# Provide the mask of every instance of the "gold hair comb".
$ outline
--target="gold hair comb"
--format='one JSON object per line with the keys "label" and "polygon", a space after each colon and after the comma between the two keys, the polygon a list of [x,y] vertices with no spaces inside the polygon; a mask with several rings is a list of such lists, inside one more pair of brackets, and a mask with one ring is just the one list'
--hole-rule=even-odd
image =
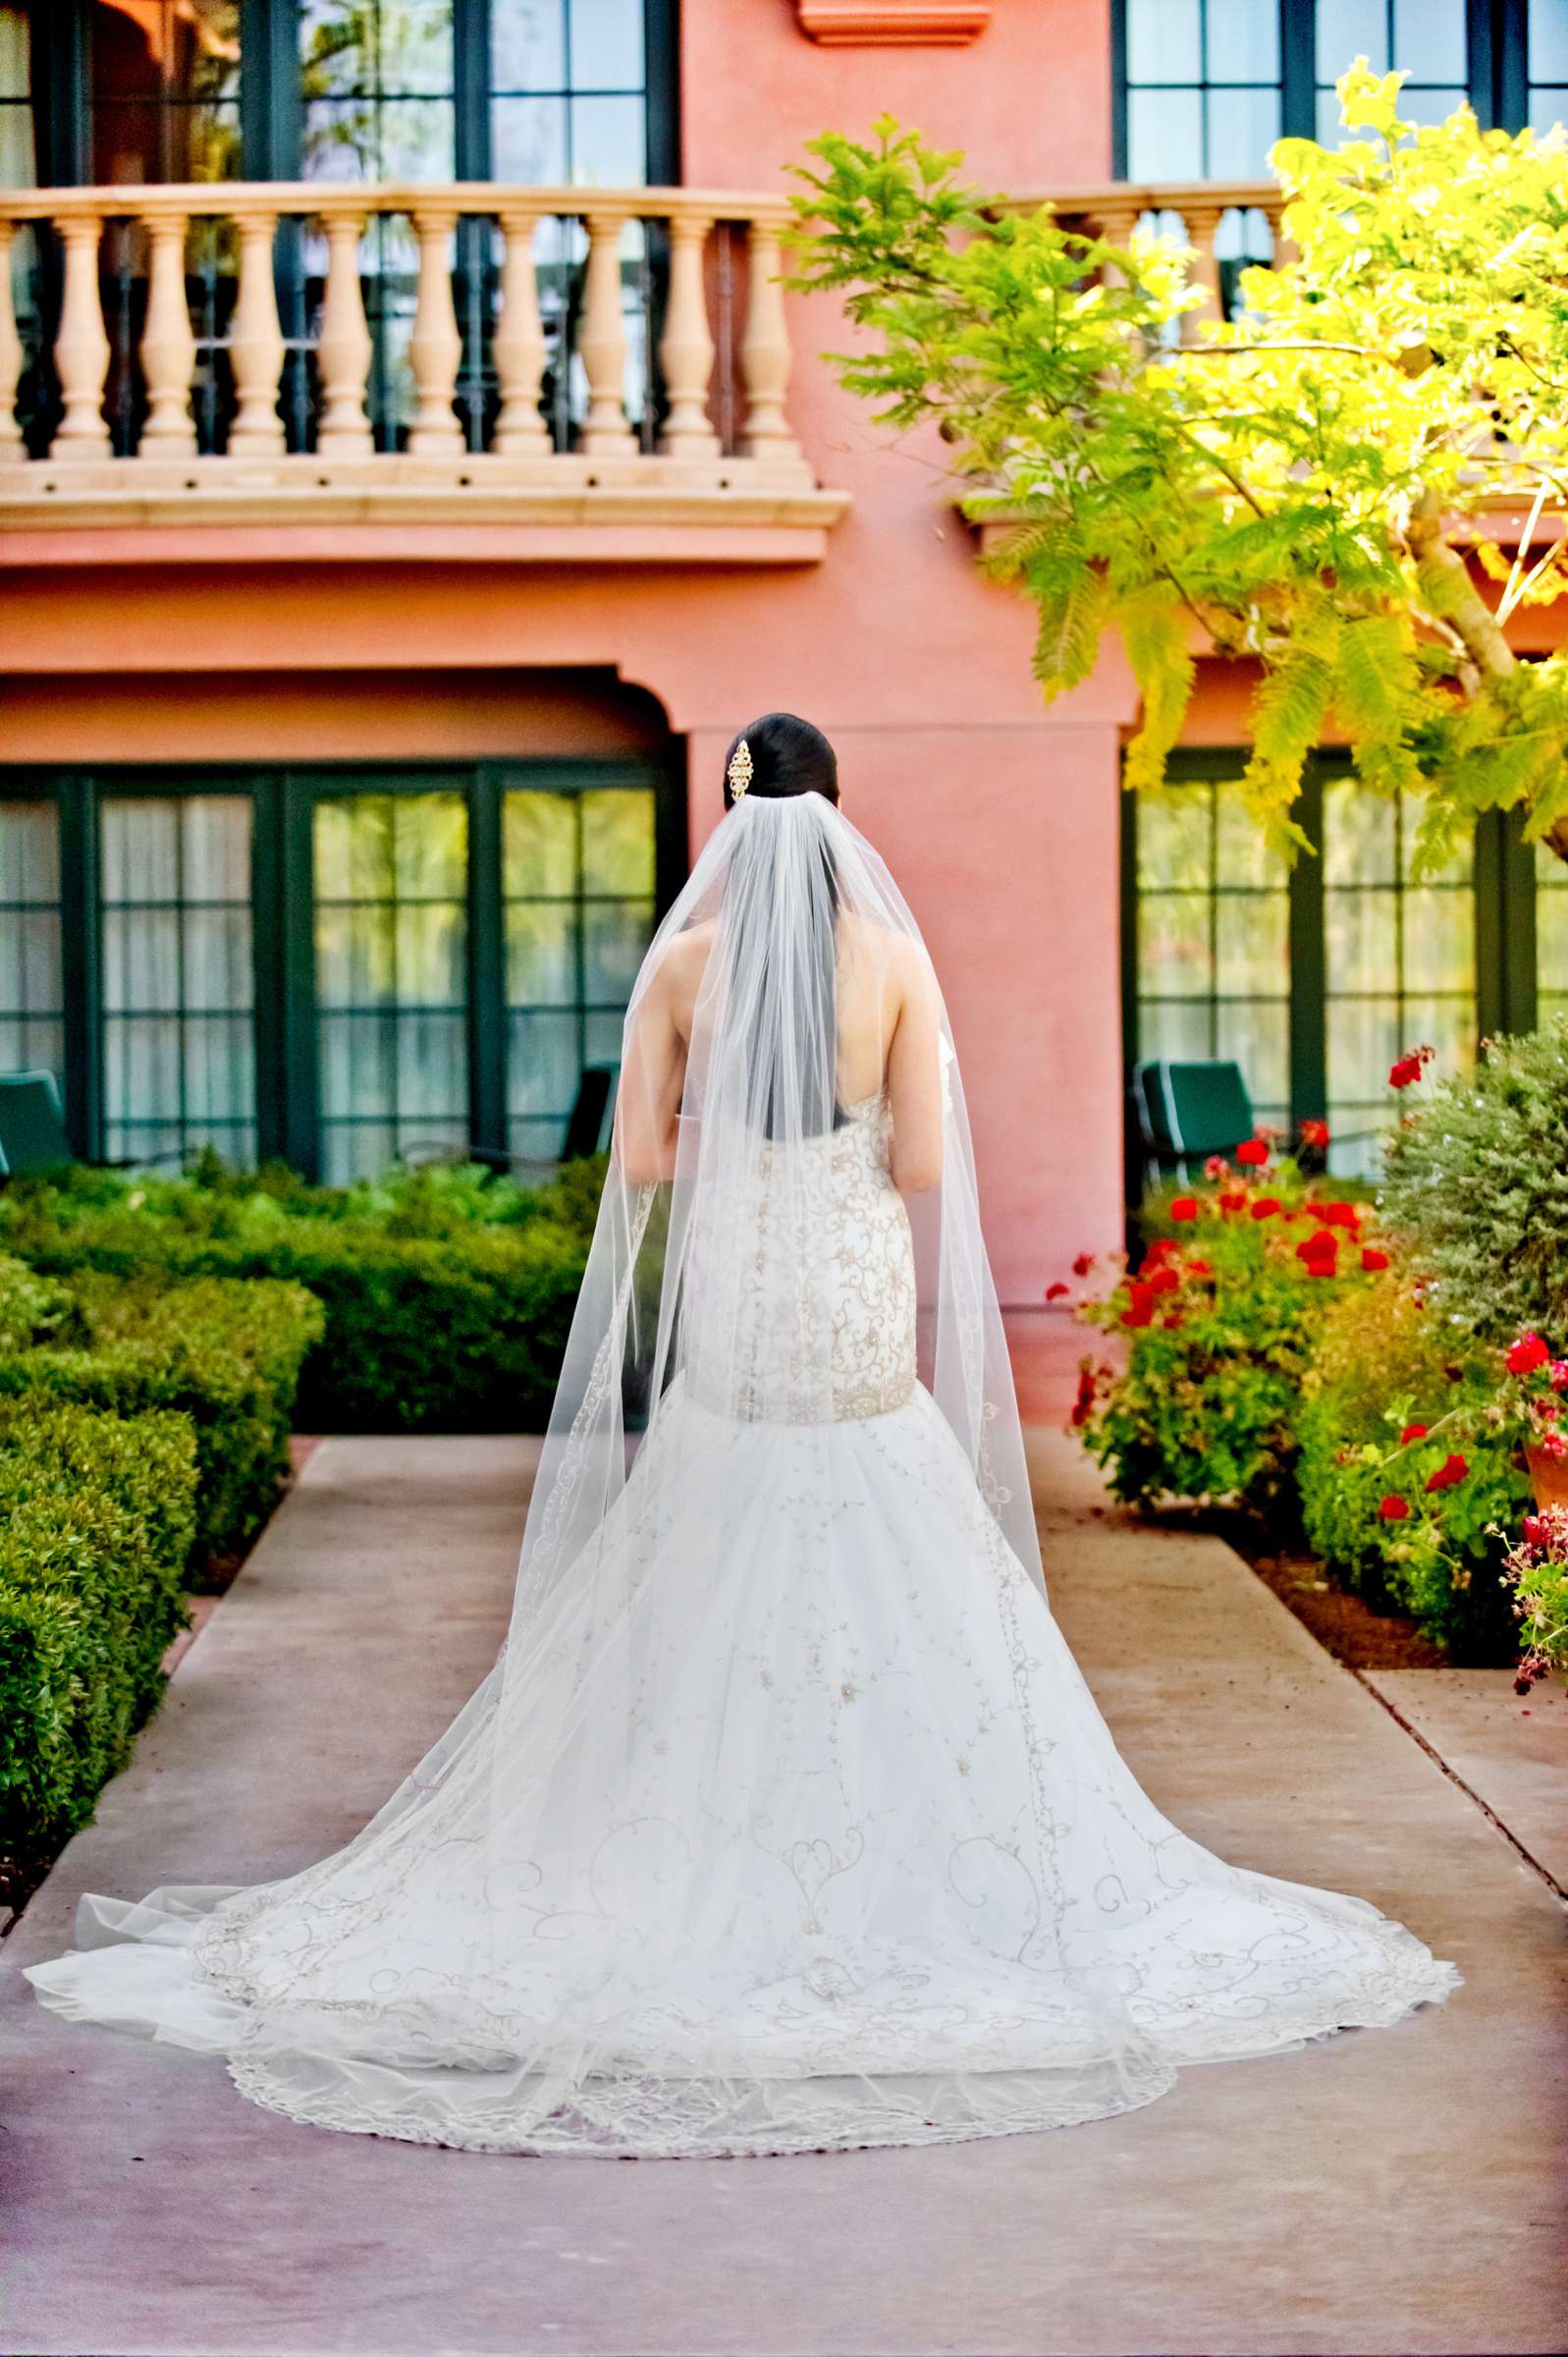
{"label": "gold hair comb", "polygon": [[753,762],[747,742],[743,738],[737,744],[730,760],[726,774],[732,800],[738,800],[749,789],[753,775]]}

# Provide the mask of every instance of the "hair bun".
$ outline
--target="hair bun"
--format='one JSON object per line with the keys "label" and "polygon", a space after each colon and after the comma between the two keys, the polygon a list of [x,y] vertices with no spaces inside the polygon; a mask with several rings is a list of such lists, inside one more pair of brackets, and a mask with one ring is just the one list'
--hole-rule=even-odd
{"label": "hair bun", "polygon": [[837,759],[832,744],[818,728],[790,713],[768,713],[740,732],[728,748],[725,764],[725,801],[730,808],[741,797],[783,798],[815,792],[836,804],[838,797]]}

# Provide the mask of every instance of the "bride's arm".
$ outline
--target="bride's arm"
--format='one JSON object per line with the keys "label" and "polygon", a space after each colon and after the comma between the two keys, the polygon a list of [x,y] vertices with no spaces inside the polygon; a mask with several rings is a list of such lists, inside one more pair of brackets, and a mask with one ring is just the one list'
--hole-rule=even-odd
{"label": "bride's arm", "polygon": [[923,1191],[941,1183],[943,1163],[943,1101],[939,1023],[935,980],[922,955],[911,947],[901,1001],[888,1056],[888,1079],[892,1117],[891,1172],[894,1184],[902,1191]]}
{"label": "bride's arm", "polygon": [[685,1071],[685,1044],[676,1023],[669,963],[649,984],[632,1025],[618,1095],[613,1151],[628,1185],[639,1186],[673,1178],[675,1174],[679,1112]]}

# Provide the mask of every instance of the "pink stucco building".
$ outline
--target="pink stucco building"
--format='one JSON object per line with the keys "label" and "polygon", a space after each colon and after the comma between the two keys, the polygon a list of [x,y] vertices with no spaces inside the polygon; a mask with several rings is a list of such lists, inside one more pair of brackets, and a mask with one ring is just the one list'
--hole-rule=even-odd
{"label": "pink stucco building", "polygon": [[[1062,197],[1112,226],[1158,206],[1181,217],[1224,300],[1230,260],[1265,241],[1263,153],[1281,128],[1310,129],[1351,50],[1385,53],[1401,12],[1372,0],[63,0],[0,17],[0,1068],[56,1070],[81,1151],[166,1156],[205,1141],[341,1177],[406,1152],[558,1153],[582,1068],[615,1057],[619,1008],[649,923],[719,809],[721,748],[761,708],[801,710],[838,740],[848,811],[884,850],[936,948],[966,1067],[989,1237],[1003,1301],[1032,1302],[1072,1254],[1120,1234],[1125,1060],[1163,1052],[1237,1055],[1267,1118],[1325,1112],[1350,1138],[1383,1119],[1382,1067],[1408,1033],[1456,1051],[1568,988],[1568,896],[1499,822],[1443,885],[1406,888],[1401,812],[1368,808],[1326,758],[1309,797],[1325,859],[1287,878],[1229,820],[1237,683],[1205,681],[1180,795],[1137,826],[1121,807],[1118,760],[1134,710],[1119,661],[1047,710],[1030,677],[1030,615],[977,572],[973,532],[946,507],[935,449],[889,442],[817,356],[843,333],[829,303],[780,296],[774,275],[788,169],[812,135],[892,113],[967,153],[977,179]],[[1555,114],[1568,70],[1568,15],[1431,0],[1411,66],[1426,110],[1470,97],[1492,120]]]}

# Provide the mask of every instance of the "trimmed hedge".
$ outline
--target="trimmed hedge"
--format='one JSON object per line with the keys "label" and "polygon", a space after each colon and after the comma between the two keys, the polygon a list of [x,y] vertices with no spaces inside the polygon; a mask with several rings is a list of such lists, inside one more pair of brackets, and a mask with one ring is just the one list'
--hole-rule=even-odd
{"label": "trimmed hedge", "polygon": [[181,1584],[196,1526],[197,1453],[189,1417],[163,1409],[126,1417],[91,1406],[46,1404],[35,1396],[0,1401],[0,1858],[21,1860],[62,1840],[89,1818],[98,1790],[122,1767],[162,1687],[161,1658],[187,1618]]}
{"label": "trimmed hedge", "polygon": [[67,1284],[0,1258],[0,1399],[89,1405],[128,1419],[150,1409],[179,1410],[191,1425],[198,1478],[195,1514],[189,1555],[197,1585],[210,1558],[235,1554],[265,1519],[286,1470],[297,1382],[302,1361],[324,1327],[322,1308],[301,1286],[210,1279],[172,1284],[145,1277],[124,1283],[83,1271]]}
{"label": "trimmed hedge", "polygon": [[536,1193],[463,1174],[418,1175],[380,1190],[293,1189],[282,1196],[177,1180],[133,1189],[94,1174],[82,1186],[33,1186],[0,1198],[0,1249],[15,1252],[42,1276],[270,1280],[307,1288],[325,1310],[325,1324],[301,1370],[297,1415],[309,1430],[530,1430],[547,1419],[584,1267],[602,1172],[590,1163]]}

